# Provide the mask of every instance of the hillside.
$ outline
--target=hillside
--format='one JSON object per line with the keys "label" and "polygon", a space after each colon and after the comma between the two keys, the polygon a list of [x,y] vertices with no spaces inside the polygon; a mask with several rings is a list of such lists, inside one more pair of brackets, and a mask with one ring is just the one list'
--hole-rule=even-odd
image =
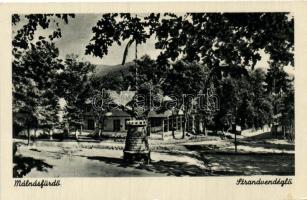
{"label": "hillside", "polygon": [[122,70],[127,69],[134,64],[133,62],[129,62],[124,65],[119,64],[117,65],[96,65],[95,72],[94,71],[94,76],[95,76],[99,77],[104,76],[110,73],[116,72]]}

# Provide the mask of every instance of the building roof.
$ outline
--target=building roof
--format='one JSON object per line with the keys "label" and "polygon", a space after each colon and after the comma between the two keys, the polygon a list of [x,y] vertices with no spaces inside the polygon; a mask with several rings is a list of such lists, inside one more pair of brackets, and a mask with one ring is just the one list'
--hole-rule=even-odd
{"label": "building roof", "polygon": [[162,99],[164,102],[171,101],[173,101],[173,99],[167,95],[165,96],[163,96]]}
{"label": "building roof", "polygon": [[[136,93],[136,91],[119,91],[110,90],[106,90],[105,92],[113,103],[119,106],[127,106],[128,103],[132,101]],[[92,99],[88,99],[84,102],[87,104],[92,104]]]}
{"label": "building roof", "polygon": [[151,118],[163,118],[168,117],[172,115],[172,112],[169,110],[164,111],[166,112],[159,113],[155,111],[151,111],[148,113],[148,117]]}
{"label": "building roof", "polygon": [[132,101],[136,93],[136,91],[121,91],[119,92],[111,90],[110,90],[105,91],[109,94],[109,96],[116,105],[125,106],[127,106],[128,103]]}
{"label": "building roof", "polygon": [[131,115],[125,111],[118,109],[113,109],[111,110],[104,115],[108,114],[107,115],[107,117],[131,117]]}
{"label": "building roof", "polygon": [[[106,90],[104,91],[112,101],[114,104],[118,106],[118,108],[114,109],[112,109],[104,115],[107,117],[131,117],[132,115],[122,109],[120,109],[124,107],[128,110],[133,108],[128,104],[131,103],[133,99],[136,94],[136,91],[129,91],[131,90],[122,91]],[[170,110],[166,110],[166,111],[161,113],[156,111],[151,111],[148,113],[148,117],[155,118],[163,118],[168,117],[172,115],[172,111]],[[168,101],[172,101],[172,98],[168,96],[162,96],[161,94],[161,100],[164,102]],[[178,110],[180,111],[177,111],[177,115],[181,115],[183,114],[182,110]],[[91,104],[91,100],[89,98],[86,102],[87,104]]]}

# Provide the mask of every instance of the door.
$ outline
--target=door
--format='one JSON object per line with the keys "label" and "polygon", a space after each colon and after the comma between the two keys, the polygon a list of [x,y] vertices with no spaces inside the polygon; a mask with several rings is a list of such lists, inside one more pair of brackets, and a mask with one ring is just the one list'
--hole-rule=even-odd
{"label": "door", "polygon": [[118,119],[114,119],[113,122],[113,131],[116,131],[114,132],[119,131],[120,131],[120,120]]}
{"label": "door", "polygon": [[95,126],[94,121],[93,119],[88,119],[88,130],[94,130]]}

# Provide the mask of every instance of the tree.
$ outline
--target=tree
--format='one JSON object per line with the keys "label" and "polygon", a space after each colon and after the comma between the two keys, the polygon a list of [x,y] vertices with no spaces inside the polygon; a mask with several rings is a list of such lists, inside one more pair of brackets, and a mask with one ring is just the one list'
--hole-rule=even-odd
{"label": "tree", "polygon": [[207,64],[209,68],[217,68],[223,64],[232,67],[239,67],[244,69],[249,66],[252,69],[261,58],[259,51],[263,50],[270,55],[270,60],[275,63],[279,62],[284,65],[293,64],[294,32],[294,22],[292,17],[287,13],[187,13],[183,15],[178,15],[171,13],[165,13],[163,17],[158,13],[152,13],[147,16],[131,18],[128,14],[105,14],[93,29],[94,36],[91,43],[86,47],[86,54],[91,54],[101,57],[108,53],[108,47],[115,42],[119,45],[133,34],[137,33],[137,37],[141,43],[145,42],[150,36],[154,36],[157,40],[155,44],[156,49],[162,49],[157,62],[166,64],[170,58],[173,62],[181,55],[189,61],[201,61]]}
{"label": "tree", "polygon": [[219,98],[220,96],[220,110],[218,114],[217,115],[216,121],[217,127],[221,127],[223,129],[227,128],[226,129],[228,130],[231,126],[231,125],[237,121],[237,113],[239,105],[241,100],[240,95],[240,91],[239,80],[234,79],[230,77],[225,77],[225,78],[221,80],[221,84],[218,93]]}
{"label": "tree", "polygon": [[182,108],[184,112],[184,118],[183,133],[182,138],[184,138],[188,119],[188,117],[191,113],[194,105],[195,107],[195,102],[196,98],[199,93],[207,88],[206,84],[206,80],[208,77],[208,68],[195,62],[187,62],[183,60],[179,60],[172,65],[171,69],[167,72],[167,76],[164,82],[162,89],[165,95],[168,95],[177,99],[182,103],[178,105],[178,109]]}
{"label": "tree", "polygon": [[[29,48],[31,42],[34,41],[36,31],[39,27],[43,29],[47,29],[52,22],[57,28],[57,29],[53,31],[51,35],[47,37],[52,41],[57,38],[61,37],[61,30],[60,25],[58,19],[62,20],[67,24],[69,20],[69,18],[74,18],[75,14],[31,14],[25,15],[13,14],[12,17],[12,25],[15,26],[20,23],[21,23],[21,19],[25,19],[25,24],[18,30],[16,32],[13,39],[12,44],[14,48],[14,50],[17,48],[25,49]],[[42,36],[38,37],[41,38],[46,39]]]}
{"label": "tree", "polygon": [[[96,40],[94,44],[89,44],[86,48],[86,54],[92,53],[96,56],[102,57],[108,53],[108,46],[110,46],[115,42],[121,46],[121,40],[129,40],[126,45],[123,56],[122,65],[125,64],[129,49],[132,44],[135,43],[135,61],[138,60],[137,53],[137,45],[144,43],[149,36],[145,30],[145,25],[138,16],[132,17],[130,13],[123,13],[119,14],[115,13],[116,14],[104,14],[101,19],[97,22],[97,26],[93,27],[93,31],[95,34],[92,40]],[[139,84],[137,80],[138,78],[138,71],[137,73],[138,68],[136,67],[137,63],[135,62],[135,79],[134,87],[137,88]],[[108,42],[104,44],[106,45],[97,46],[97,41],[104,42]],[[123,20],[116,23],[116,17],[119,17]]]}
{"label": "tree", "polygon": [[285,66],[289,64],[293,66],[294,34],[294,23],[293,18],[287,13],[187,13],[183,15],[178,15],[171,13],[166,13],[162,16],[158,13],[152,13],[144,17],[137,17],[131,18],[130,15],[107,14],[102,17],[93,28],[94,37],[86,48],[86,54],[92,54],[96,56],[102,57],[108,53],[108,47],[116,43],[119,45],[132,35],[136,34],[141,44],[153,35],[156,39],[155,48],[162,50],[157,59],[157,63],[161,66],[170,66],[170,61],[175,61],[182,57],[186,61],[203,63],[211,70],[210,74],[221,80],[224,72],[234,76],[238,74],[248,74],[248,69],[253,69],[257,62],[261,59],[260,50],[264,50],[270,57],[271,63],[279,63]]}
{"label": "tree", "polygon": [[[58,96],[55,93],[56,88],[55,87],[54,80],[57,74],[56,72],[62,67],[58,58],[59,51],[54,45],[53,40],[61,36],[61,30],[59,26],[59,22],[55,19],[63,20],[66,24],[69,18],[75,16],[72,14],[32,14],[26,15],[12,14],[13,38],[12,43],[13,47],[12,51],[13,59],[12,65],[13,85],[13,120],[14,127],[18,126],[18,132],[19,131],[26,127],[28,131],[28,144],[30,137],[30,129],[36,129],[40,126],[49,128],[54,125],[57,121]],[[47,39],[42,36],[35,37],[35,32],[39,27],[43,29],[48,28],[50,23],[54,23],[58,27]],[[23,23],[20,29],[16,29],[19,23]]]}
{"label": "tree", "polygon": [[93,93],[93,90],[91,86],[89,78],[94,69],[94,65],[93,65],[88,62],[83,61],[79,61],[78,56],[74,55],[67,55],[64,63],[64,67],[58,76],[58,83],[57,81],[58,88],[58,92],[62,98],[66,101],[66,113],[65,117],[68,123],[69,127],[80,128],[82,132],[83,115],[86,110],[87,102],[90,98]]}
{"label": "tree", "polygon": [[269,62],[270,66],[266,75],[265,80],[267,87],[268,92],[276,94],[280,93],[281,91],[286,92],[291,88],[291,83],[292,81],[289,76],[287,72],[284,71],[283,66],[282,64],[278,63],[270,63]]}
{"label": "tree", "polygon": [[[165,68],[160,75],[166,77],[162,84],[162,89],[165,94],[170,93],[180,94],[187,91],[197,94],[201,90],[205,91],[212,82],[220,98],[221,109],[215,116],[215,126],[228,126],[232,123],[259,127],[270,119],[272,102],[271,96],[265,97],[267,90],[263,87],[252,87],[253,79],[263,83],[262,77],[257,74],[251,74],[256,77],[250,78],[251,72],[261,57],[260,51],[264,51],[270,58],[271,66],[277,65],[282,68],[288,65],[293,65],[294,35],[294,19],[289,13],[187,13],[183,15],[178,15],[171,13],[166,13],[162,16],[158,14],[152,13],[144,17],[131,18],[124,15],[112,14],[104,15],[93,28],[94,36],[86,48],[86,54],[102,57],[108,54],[108,49],[114,42],[119,45],[136,33],[141,44],[151,37],[156,37],[155,48],[161,50],[156,62],[160,69]],[[199,85],[199,81],[194,79],[195,71],[189,75],[189,70],[196,69],[189,65],[205,65],[209,70],[208,79]],[[181,74],[175,72],[179,70],[184,69]],[[184,63],[177,64],[178,59]],[[187,83],[190,78],[191,84]],[[172,67],[177,69],[173,71]]]}
{"label": "tree", "polygon": [[30,137],[30,129],[37,129],[40,125],[51,126],[57,121],[56,117],[57,111],[56,109],[58,101],[58,96],[56,95],[55,80],[57,75],[57,71],[62,68],[61,62],[58,58],[58,49],[51,43],[44,40],[40,40],[35,44],[31,44],[29,49],[22,51],[18,50],[14,51],[12,71],[13,87],[13,107],[14,119],[17,124],[19,124],[17,115],[24,115],[26,118],[24,126],[28,128],[28,137]]}
{"label": "tree", "polygon": [[259,128],[264,127],[262,126],[271,122],[273,115],[273,99],[271,94],[267,92],[266,83],[266,75],[264,71],[260,68],[253,71],[248,71],[248,76],[243,76],[234,78],[228,75],[220,80],[218,85],[220,85],[218,92],[218,96],[220,97],[220,110],[217,115],[215,120],[218,127],[230,128],[232,124],[236,124],[240,125],[243,129],[252,128],[252,127]]}
{"label": "tree", "polygon": [[[295,125],[294,120],[295,116],[294,109],[294,89],[292,84],[292,87],[288,89],[283,98],[282,101],[283,106],[284,106],[282,110],[283,115],[282,118],[282,124],[284,128],[284,134],[285,134],[284,136],[292,141],[294,140],[294,131],[295,131],[294,127]],[[285,130],[287,127],[288,131],[286,130]],[[286,131],[287,131],[288,134],[286,134]]]}
{"label": "tree", "polygon": [[[282,130],[285,138],[287,137],[292,140],[294,136],[293,134],[294,132],[294,109],[293,111],[294,105],[294,93],[293,84],[294,78],[291,78],[288,73],[284,71],[282,63],[270,63],[270,67],[267,72],[265,81],[267,85],[267,90],[269,94],[272,98],[273,105],[273,113],[275,116],[281,115],[280,119],[275,119],[275,122],[280,122],[278,123],[282,126]],[[286,134],[286,129],[289,128],[290,134]],[[276,137],[278,136],[276,130]]]}
{"label": "tree", "polygon": [[[118,71],[111,72],[104,76],[98,77],[94,76],[92,83],[94,88],[101,90],[102,88],[106,89],[119,91],[122,90],[130,90],[134,88],[135,82],[135,74],[136,66],[138,69],[138,85],[137,95],[141,95],[146,97],[150,94],[153,96],[156,95],[161,96],[163,93],[162,86],[166,79],[167,74],[165,74],[165,69],[158,65],[155,60],[152,59],[146,55],[135,61],[137,65],[130,64],[126,63],[126,68]],[[150,109],[150,102],[148,97],[143,105]],[[156,99],[152,99],[153,102]]]}
{"label": "tree", "polygon": [[257,128],[261,128],[266,124],[272,123],[271,122],[273,115],[273,102],[272,95],[267,91],[266,86],[266,76],[265,72],[261,69],[256,69],[255,71],[251,72],[250,79],[251,88],[253,95],[253,100],[252,98],[254,110],[254,121],[253,126]]}

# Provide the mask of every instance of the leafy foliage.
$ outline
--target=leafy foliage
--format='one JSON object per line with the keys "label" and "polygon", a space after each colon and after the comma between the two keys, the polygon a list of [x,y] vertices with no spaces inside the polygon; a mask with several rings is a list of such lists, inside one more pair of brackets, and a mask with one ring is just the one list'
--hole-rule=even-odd
{"label": "leafy foliage", "polygon": [[[98,21],[96,26],[92,28],[94,35],[91,41],[95,42],[89,44],[86,48],[86,54],[92,54],[96,56],[101,57],[108,54],[108,47],[112,46],[114,42],[121,46],[123,40],[129,39],[127,47],[125,51],[127,55],[127,49],[134,41],[137,44],[141,44],[145,42],[149,37],[145,30],[145,24],[138,16],[132,17],[130,13],[123,13],[119,14],[115,13],[113,14],[106,14],[102,15],[102,18]],[[124,55],[123,64],[125,63],[125,57]],[[117,21],[119,17],[121,20]]]}
{"label": "leafy foliage", "polygon": [[[68,23],[69,18],[74,18],[75,14],[30,14],[28,15],[24,15],[24,19],[25,18],[27,22],[18,30],[17,31],[12,42],[14,49],[19,48],[25,49],[29,48],[29,44],[34,40],[34,36],[35,32],[39,27],[43,29],[47,29],[52,22],[56,25],[57,29],[50,35],[48,36],[51,41],[56,38],[62,37],[61,36],[61,29],[59,26],[59,22],[55,19],[57,18],[64,21],[64,23]],[[12,17],[12,25],[14,26],[21,22],[21,16],[18,14],[13,14]],[[40,39],[44,39],[46,38],[40,37]]]}
{"label": "leafy foliage", "polygon": [[[100,92],[102,88],[116,90],[137,90],[137,94],[149,94],[163,96],[167,95],[180,98],[184,94],[196,95],[200,93],[204,93],[209,89],[215,91],[220,99],[220,109],[217,113],[205,112],[200,112],[206,124],[211,123],[218,127],[229,127],[231,123],[237,123],[245,128],[254,127],[260,127],[272,120],[272,116],[278,112],[275,107],[276,103],[282,103],[284,116],[294,119],[294,91],[291,79],[283,68],[288,65],[294,65],[293,57],[294,45],[294,19],[287,13],[187,13],[183,15],[168,13],[163,14],[153,13],[141,17],[129,13],[115,14],[102,14],[102,17],[92,29],[94,36],[86,48],[86,54],[91,54],[101,58],[109,53],[109,49],[113,44],[126,45],[122,62],[124,65],[129,48],[135,43],[136,56],[135,65],[130,65],[127,69],[114,72],[102,77],[90,77],[95,67],[87,62],[81,61],[74,55],[67,56],[65,61],[58,59],[59,51],[53,43],[54,39],[61,37],[59,21],[66,24],[73,14],[33,14],[23,16],[16,14],[12,15],[12,25],[16,26],[22,22],[27,21],[15,34],[13,38],[13,103],[15,123],[22,124],[27,127],[52,126],[57,120],[58,100],[63,97],[67,103],[65,117],[70,125],[76,126],[80,125],[82,116],[86,108],[86,102],[90,96]],[[155,37],[155,48],[161,50],[160,54],[155,61],[147,56],[137,59],[137,45],[145,43],[150,37]],[[270,56],[270,67],[267,72],[253,68],[261,58],[262,50]],[[51,23],[56,27],[53,33],[46,38],[42,36],[34,37],[35,32],[40,28],[45,29],[49,28]],[[193,101],[180,106],[189,114]],[[26,119],[17,117],[17,113],[27,115]]]}
{"label": "leafy foliage", "polygon": [[[52,43],[42,40],[30,45],[29,49],[25,51],[18,51],[14,52],[13,69],[12,80],[13,78],[13,113],[18,114],[25,115],[26,117],[25,123],[32,128],[37,128],[37,125],[51,125],[57,122],[57,115],[58,97],[55,92],[57,88],[55,82],[58,70],[62,69],[61,60],[58,59],[58,49]],[[17,116],[15,123],[20,124],[19,118]]]}
{"label": "leafy foliage", "polygon": [[[27,128],[28,130],[34,128],[51,128],[58,122],[59,98],[57,85],[56,81],[57,81],[58,72],[63,69],[62,60],[58,59],[59,51],[52,42],[54,38],[61,37],[61,31],[59,27],[59,22],[56,21],[56,18],[62,20],[67,24],[69,18],[75,16],[72,14],[32,14],[26,15],[12,14],[12,26],[22,25],[13,36],[12,44],[13,46],[12,53],[13,57],[12,66],[13,98],[13,103],[14,127]],[[37,28],[47,29],[52,21],[58,28],[47,38],[40,36],[35,39],[34,35]],[[24,24],[19,23],[24,22]]]}
{"label": "leafy foliage", "polygon": [[[165,94],[170,93],[181,94],[185,92],[196,94],[213,86],[219,94],[221,106],[221,110],[217,113],[215,122],[221,126],[235,122],[247,127],[254,126],[258,127],[269,121],[273,113],[272,107],[273,99],[270,92],[275,84],[274,90],[286,89],[289,85],[286,75],[280,69],[288,65],[294,65],[293,59],[294,43],[294,19],[287,13],[187,13],[183,15],[178,15],[171,13],[166,13],[162,16],[158,13],[152,13],[144,17],[137,17],[132,18],[125,15],[111,14],[104,15],[93,29],[94,36],[86,50],[86,54],[91,54],[102,57],[108,53],[108,47],[115,42],[119,45],[128,38],[138,38],[138,43],[144,42],[153,35],[156,39],[155,48],[162,50],[156,61],[159,69],[164,69],[161,74],[157,74],[158,78],[163,76],[164,80],[160,86]],[[270,56],[271,68],[266,76],[260,71],[250,72],[261,58],[261,49]],[[207,77],[202,75],[202,69],[194,66],[203,65],[210,70]],[[280,66],[277,75],[273,66]],[[138,77],[143,78],[144,72],[139,72]],[[127,47],[131,45],[133,40],[129,40]],[[148,69],[153,70],[152,66],[148,65]],[[281,82],[276,83],[277,79]]]}
{"label": "leafy foliage", "polygon": [[64,67],[61,73],[59,73],[57,80],[58,92],[62,98],[64,98],[66,102],[66,112],[65,119],[70,126],[77,126],[79,127],[82,122],[83,115],[86,111],[86,106],[87,106],[86,102],[90,99],[93,90],[90,83],[89,77],[91,73],[94,69],[94,65],[93,65],[88,62],[79,61],[78,56],[74,55],[67,55],[67,56],[64,62]]}
{"label": "leafy foliage", "polygon": [[159,63],[165,64],[169,58],[174,61],[181,56],[190,61],[201,61],[206,64],[211,68],[220,66],[224,64],[231,67],[240,67],[244,68],[248,66],[253,67],[261,58],[259,50],[263,49],[270,55],[270,59],[275,63],[279,62],[284,65],[293,64],[294,36],[294,22],[288,13],[188,13],[184,15],[178,15],[170,13],[165,13],[163,17],[159,14],[152,13],[142,18],[138,17],[133,17],[129,14],[105,14],[93,29],[94,36],[91,41],[86,50],[86,54],[92,54],[96,56],[102,57],[108,53],[108,47],[115,42],[121,46],[121,42],[131,37],[139,44],[145,42],[149,37],[154,35],[157,40],[155,47],[162,50],[158,58]]}

